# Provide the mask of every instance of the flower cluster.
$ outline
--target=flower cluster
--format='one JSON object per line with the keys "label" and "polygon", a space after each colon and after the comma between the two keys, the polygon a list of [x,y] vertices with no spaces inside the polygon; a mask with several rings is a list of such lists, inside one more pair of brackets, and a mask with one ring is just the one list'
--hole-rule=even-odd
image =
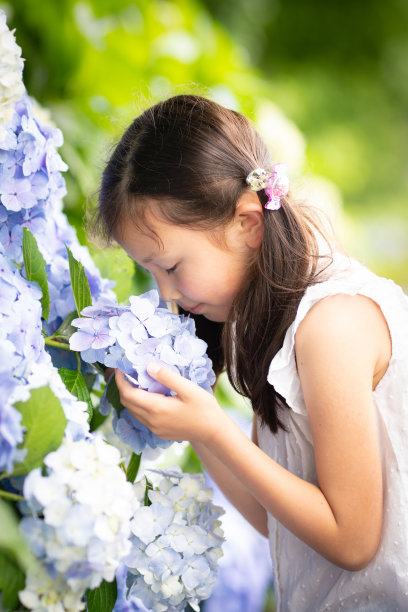
{"label": "flower cluster", "polygon": [[[131,296],[129,305],[121,306],[106,301],[84,309],[81,318],[72,320],[72,325],[79,329],[70,337],[70,346],[72,350],[80,351],[83,360],[90,363],[99,362],[111,368],[118,368],[126,374],[140,387],[149,391],[167,394],[172,393],[169,389],[149,376],[145,367],[151,362],[162,364],[210,391],[215,379],[210,359],[206,355],[207,344],[195,336],[195,325],[192,319],[172,313],[165,307],[161,306],[159,295],[155,289],[139,296]],[[113,424],[115,431],[119,438],[131,446],[133,451],[139,453],[147,446],[154,448],[158,446],[165,448],[172,442],[160,439],[125,410],[118,415],[114,415]],[[111,407],[107,402],[101,402],[101,411],[108,413]]]}
{"label": "flower cluster", "polygon": [[[132,484],[127,482],[123,470],[119,467],[120,455],[119,450],[108,444],[101,438],[96,436],[76,442],[65,440],[58,450],[46,456],[44,462],[47,468],[47,475],[42,475],[40,468],[33,470],[26,478],[24,484],[24,495],[32,516],[26,516],[21,523],[21,529],[33,552],[47,570],[56,590],[59,583],[65,583],[69,589],[65,595],[81,598],[86,588],[96,588],[103,580],[112,581],[121,559],[130,552],[129,523],[134,507],[134,493]],[[28,579],[28,585],[22,595],[22,602],[26,605],[29,600],[40,596],[44,580],[42,573],[37,579],[35,573]]]}
{"label": "flower cluster", "polygon": [[[223,513],[222,509],[212,504],[212,490],[203,486],[205,478],[200,474],[184,474],[177,466],[167,471],[157,471],[162,477],[158,483],[158,487],[148,491],[149,505],[138,507],[131,520],[132,540],[132,551],[125,560],[128,571],[127,582],[129,599],[140,599],[147,608],[155,612],[182,612],[187,604],[198,611],[198,602],[209,597],[215,580],[218,561],[222,554],[221,547],[223,535],[219,518]],[[146,493],[140,483],[138,494],[141,505]]]}
{"label": "flower cluster", "polygon": [[4,126],[10,122],[13,114],[15,103],[23,96],[24,88],[22,81],[23,61],[21,57],[21,49],[16,43],[13,34],[8,28],[6,22],[6,16],[4,12],[0,10],[0,55],[1,59],[0,66],[0,145],[7,135]]}
{"label": "flower cluster", "polygon": [[42,336],[41,319],[41,305],[39,300],[41,293],[37,286],[26,281],[21,275],[17,267],[9,260],[0,254],[0,387],[1,391],[0,400],[0,472],[4,471],[11,472],[15,461],[21,459],[21,452],[17,450],[17,445],[23,440],[23,430],[21,424],[21,415],[13,406],[10,399],[17,386],[27,384],[29,376],[35,363],[47,361],[47,357],[44,351],[44,341]]}
{"label": "flower cluster", "polygon": [[80,246],[74,230],[69,224],[62,210],[62,198],[66,193],[65,182],[61,173],[68,168],[56,150],[63,142],[62,134],[59,129],[39,124],[34,113],[33,104],[25,94],[22,99],[16,104],[13,119],[7,130],[8,138],[0,147],[0,250],[5,256],[19,264],[23,263],[22,243],[23,227],[30,229],[47,264],[47,271],[51,309],[48,321],[49,328],[54,331],[56,327],[75,307],[71,285],[66,245],[70,248],[74,255],[85,267],[93,297],[97,299],[103,296],[112,298],[113,294],[109,290],[113,283],[102,278],[85,247]]}
{"label": "flower cluster", "polygon": [[85,609],[85,605],[82,593],[72,591],[66,582],[63,576],[53,579],[44,567],[40,565],[36,565],[27,574],[25,588],[19,592],[19,597],[21,602],[27,609],[39,612],[80,612]]}

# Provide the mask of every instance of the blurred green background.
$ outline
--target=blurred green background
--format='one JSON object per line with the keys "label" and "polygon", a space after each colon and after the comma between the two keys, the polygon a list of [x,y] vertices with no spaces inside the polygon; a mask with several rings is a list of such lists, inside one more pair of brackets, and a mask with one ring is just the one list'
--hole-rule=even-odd
{"label": "blurred green background", "polygon": [[[387,275],[408,289],[408,154],[408,3],[404,0],[367,0],[353,1],[299,0],[186,0],[174,1],[140,0],[15,0],[1,3],[25,58],[24,80],[29,93],[49,112],[54,123],[63,130],[65,141],[61,154],[69,166],[65,207],[70,220],[77,227],[81,242],[86,242],[83,219],[86,201],[96,194],[99,177],[111,146],[134,116],[147,105],[174,93],[199,92],[250,116],[267,141],[275,159],[289,163],[294,192],[333,213],[341,239],[348,250],[380,274]],[[113,270],[129,265],[118,255],[107,258],[101,253],[95,255],[98,262],[113,279]],[[127,284],[117,291],[126,298]]]}

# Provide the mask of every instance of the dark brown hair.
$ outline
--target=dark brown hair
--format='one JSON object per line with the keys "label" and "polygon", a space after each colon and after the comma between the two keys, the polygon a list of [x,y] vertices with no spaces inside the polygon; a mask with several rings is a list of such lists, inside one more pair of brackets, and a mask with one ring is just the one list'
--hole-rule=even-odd
{"label": "dark brown hair", "polygon": [[[214,231],[222,228],[233,219],[238,198],[248,189],[245,177],[257,167],[270,168],[272,161],[266,146],[248,119],[205,98],[193,95],[178,95],[150,107],[133,121],[114,150],[103,173],[95,224],[107,239],[111,238],[121,221],[129,219],[142,229],[147,208],[153,202],[162,218],[173,224]],[[266,380],[270,362],[282,345],[286,331],[294,319],[298,305],[307,287],[317,281],[318,251],[315,234],[318,228],[308,208],[284,198],[279,211],[264,211],[264,237],[256,261],[250,264],[247,287],[236,298],[227,321],[223,324],[210,322],[201,316],[195,316],[197,332],[209,344],[208,353],[218,374],[225,366],[230,380],[236,390],[250,399],[254,410],[264,423],[275,433],[281,425],[279,410],[286,406],[285,401]],[[258,194],[263,204],[266,197],[263,191]]]}

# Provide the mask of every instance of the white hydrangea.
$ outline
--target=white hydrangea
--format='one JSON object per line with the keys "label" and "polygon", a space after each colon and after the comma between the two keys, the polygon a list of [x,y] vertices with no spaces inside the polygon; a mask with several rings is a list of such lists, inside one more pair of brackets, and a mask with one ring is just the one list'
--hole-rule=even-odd
{"label": "white hydrangea", "polygon": [[73,593],[62,576],[55,580],[53,580],[45,569],[41,565],[37,565],[27,572],[25,588],[19,592],[19,598],[21,603],[27,608],[35,612],[80,612],[86,608],[81,594]]}
{"label": "white hydrangea", "polygon": [[24,484],[24,495],[32,514],[21,521],[21,529],[35,555],[56,581],[55,590],[62,577],[74,596],[82,596],[87,588],[95,588],[104,580],[111,582],[120,563],[130,550],[130,519],[134,511],[136,500],[132,484],[126,481],[126,476],[120,465],[121,459],[120,452],[97,435],[84,440],[74,441],[66,438],[59,449],[45,457],[46,475],[42,474],[39,468],[32,471],[26,478]]}
{"label": "white hydrangea", "polygon": [[23,60],[21,57],[21,48],[17,45],[14,35],[14,31],[10,31],[7,25],[5,12],[0,9],[0,143],[4,140],[7,134],[6,129],[12,119],[15,105],[17,101],[21,99],[25,90],[22,79],[23,65]]}

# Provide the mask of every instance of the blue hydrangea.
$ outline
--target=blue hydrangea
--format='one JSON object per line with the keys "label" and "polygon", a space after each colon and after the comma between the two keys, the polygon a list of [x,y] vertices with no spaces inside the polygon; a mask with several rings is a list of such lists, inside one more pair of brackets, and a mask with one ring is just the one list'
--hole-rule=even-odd
{"label": "blue hydrangea", "polygon": [[2,142],[0,147],[0,252],[20,265],[23,261],[22,247],[22,229],[27,226],[34,235],[46,262],[51,302],[50,316],[48,322],[50,332],[56,329],[64,318],[75,309],[75,305],[71,287],[67,254],[65,245],[69,246],[74,255],[85,267],[93,297],[98,300],[103,297],[114,298],[110,289],[114,283],[101,277],[86,248],[80,245],[74,230],[69,224],[62,210],[62,199],[66,193],[65,182],[61,173],[68,168],[56,151],[63,141],[61,130],[43,125],[36,118],[33,103],[26,94],[16,105],[14,115],[7,133],[15,136]]}
{"label": "blue hydrangea", "polygon": [[[36,118],[32,101],[25,95],[15,104],[10,123],[4,131],[5,136],[0,143],[0,390],[0,470],[10,471],[20,455],[17,446],[22,441],[23,431],[20,417],[9,401],[17,386],[24,386],[28,392],[36,383],[29,384],[34,365],[50,367],[50,378],[56,378],[46,349],[42,332],[43,325],[48,335],[56,330],[67,315],[75,309],[65,244],[69,246],[74,255],[85,267],[94,299],[114,298],[110,288],[113,283],[102,278],[85,247],[80,245],[62,210],[62,197],[67,193],[61,172],[68,169],[56,150],[62,143],[62,133],[58,129],[42,125]],[[35,283],[28,283],[24,276],[22,244],[23,227],[27,227],[34,235],[46,263],[50,297],[50,315],[47,323],[41,320],[41,291]],[[74,438],[86,435],[89,428],[84,421],[83,404],[72,397],[66,398],[64,386],[55,384],[68,419],[67,429]],[[58,366],[64,366],[62,357],[69,361],[68,351],[59,351]]]}
{"label": "blue hydrangea", "polygon": [[[78,329],[71,337],[70,346],[72,350],[80,351],[82,359],[88,363],[99,362],[110,368],[118,368],[125,373],[134,384],[143,389],[168,395],[172,393],[169,389],[149,376],[147,372],[147,365],[152,362],[159,363],[193,381],[209,392],[215,381],[215,377],[210,359],[206,355],[206,343],[195,336],[195,325],[192,319],[172,313],[161,304],[158,291],[152,290],[140,296],[131,296],[128,306],[119,306],[114,302],[105,301],[83,310],[82,317],[73,320],[72,325]],[[124,409],[119,415],[115,412],[113,420],[113,427],[119,438],[130,446],[134,452],[139,453],[147,446],[151,448],[166,448],[173,442],[160,439]],[[102,399],[100,409],[103,414],[108,414],[111,409],[105,394]]]}
{"label": "blue hydrangea", "polygon": [[[132,533],[132,550],[124,561],[128,569],[127,581],[128,591],[127,598],[131,603],[140,601],[150,610],[166,610],[170,612],[182,612],[188,604],[198,612],[200,601],[209,597],[216,578],[218,561],[222,554],[221,547],[223,535],[219,518],[224,512],[212,503],[212,491],[204,486],[204,477],[200,474],[183,474],[178,466],[168,470],[155,470],[156,474],[160,477],[155,488],[149,491],[150,506],[141,505],[135,512],[130,524]],[[143,487],[139,487],[139,499],[142,505],[144,494]]]}

